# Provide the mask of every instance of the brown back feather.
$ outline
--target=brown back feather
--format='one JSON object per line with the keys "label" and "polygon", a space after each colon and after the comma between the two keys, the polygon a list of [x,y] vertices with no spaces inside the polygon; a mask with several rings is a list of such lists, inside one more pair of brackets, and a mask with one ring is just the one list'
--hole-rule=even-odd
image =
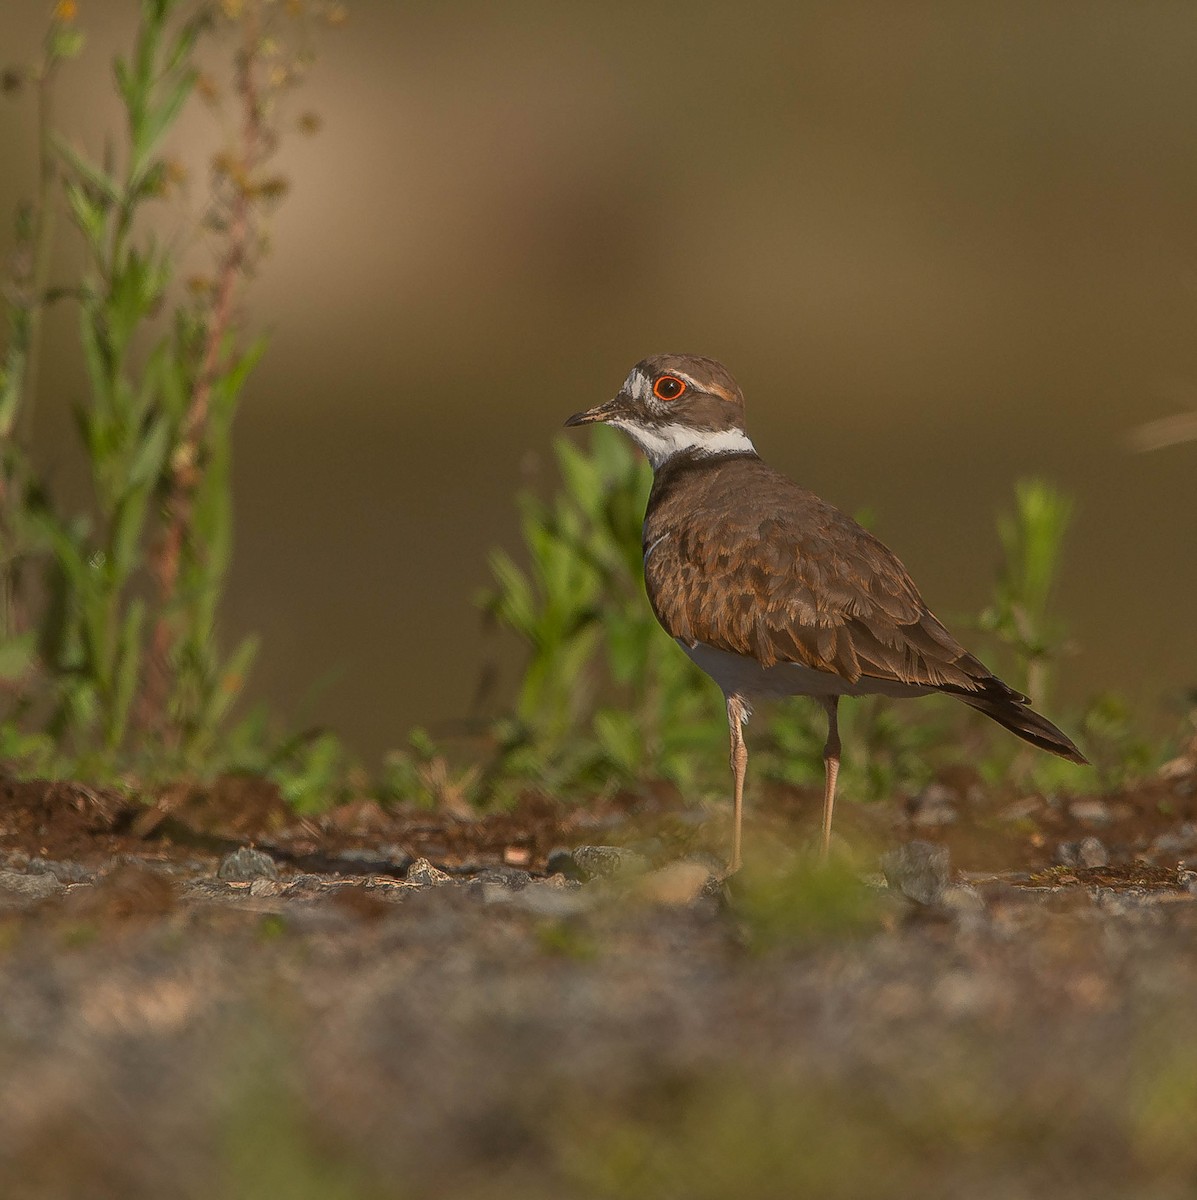
{"label": "brown back feather", "polygon": [[904,567],[888,548],[846,515],[749,455],[717,459],[676,459],[657,472],[644,530],[646,584],[651,605],[664,628],[674,637],[757,658],[764,666],[793,661],[856,682],[865,677],[972,692],[983,688],[991,673],[959,644],[927,608]]}

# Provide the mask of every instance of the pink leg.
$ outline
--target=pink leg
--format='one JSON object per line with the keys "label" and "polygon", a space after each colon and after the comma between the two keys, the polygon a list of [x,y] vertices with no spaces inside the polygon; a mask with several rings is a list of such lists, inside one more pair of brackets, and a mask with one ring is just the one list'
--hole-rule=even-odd
{"label": "pink leg", "polygon": [[831,831],[837,779],[840,762],[841,746],[838,730],[838,697],[832,697],[823,701],[829,720],[828,735],[823,754],[825,766],[825,788],[822,830],[821,859],[826,860],[829,854]]}
{"label": "pink leg", "polygon": [[740,697],[731,694],[727,698],[727,709],[730,737],[730,761],[734,782],[734,821],[731,859],[728,868],[729,874],[739,870],[742,864],[742,825],[743,789],[748,755],[742,727],[749,713],[748,707]]}

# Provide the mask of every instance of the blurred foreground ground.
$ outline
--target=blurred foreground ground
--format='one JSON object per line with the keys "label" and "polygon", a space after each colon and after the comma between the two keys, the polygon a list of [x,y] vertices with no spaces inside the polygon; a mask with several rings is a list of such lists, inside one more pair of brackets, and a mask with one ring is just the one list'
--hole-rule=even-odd
{"label": "blurred foreground ground", "polygon": [[661,802],[565,809],[540,800],[513,813],[468,821],[359,805],[298,823],[259,785],[228,780],[208,795],[170,795],[158,811],[74,784],[0,783],[0,1169],[5,1200],[207,1197],[679,1197],[1191,1197],[1197,1184],[1197,875],[1197,764],[1178,759],[1166,776],[1114,798],[971,797],[943,786],[902,808],[844,806],[844,841],[874,848],[853,868],[819,873],[792,848],[809,834],[814,803],[770,802],[752,813],[757,866],[721,885],[706,869],[726,833],[726,812],[697,813]]}

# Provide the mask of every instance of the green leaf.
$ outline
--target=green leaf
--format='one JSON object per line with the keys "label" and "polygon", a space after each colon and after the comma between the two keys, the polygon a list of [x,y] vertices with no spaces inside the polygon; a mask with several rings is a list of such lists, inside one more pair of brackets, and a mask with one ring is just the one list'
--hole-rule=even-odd
{"label": "green leaf", "polygon": [[15,424],[21,401],[21,383],[24,373],[24,355],[19,353],[15,346],[10,346],[7,367],[0,371],[0,436],[9,437]]}
{"label": "green leaf", "polygon": [[529,579],[505,552],[496,549],[489,557],[489,564],[498,584],[495,612],[501,621],[518,631],[529,635],[536,625],[536,605]]}
{"label": "green leaf", "polygon": [[628,775],[633,777],[639,774],[643,759],[643,747],[639,729],[633,715],[625,710],[611,709],[602,709],[595,716],[594,727],[599,743],[612,761]]}
{"label": "green leaf", "polygon": [[199,36],[210,28],[212,23],[211,13],[202,11],[183,25],[167,55],[165,69],[168,74],[173,74],[189,59],[195,48]]}
{"label": "green leaf", "polygon": [[114,691],[108,723],[108,742],[111,747],[116,747],[123,741],[128,722],[129,714],[140,676],[141,660],[140,638],[145,615],[145,602],[138,597],[130,603],[118,639]]}
{"label": "green leaf", "polygon": [[97,404],[104,406],[110,401],[111,383],[114,366],[114,357],[98,302],[94,296],[90,295],[84,297],[81,310],[80,335],[90,387]]}
{"label": "green leaf", "polygon": [[103,202],[97,206],[103,209],[117,205],[121,198],[121,187],[102,167],[94,163],[58,134],[51,137],[54,148],[81,185],[89,192],[92,202]]}
{"label": "green leaf", "polygon": [[119,587],[133,575],[141,561],[140,547],[144,528],[144,519],[147,500],[151,490],[148,484],[128,489],[118,503],[114,514],[111,538],[110,580],[113,585]]}
{"label": "green leaf", "polygon": [[581,452],[571,442],[559,437],[554,447],[567,490],[582,511],[590,515],[599,511],[603,488],[597,464]]}
{"label": "green leaf", "polygon": [[89,190],[74,181],[66,180],[65,187],[68,203],[75,223],[86,239],[93,256],[98,259],[102,256],[106,229],[105,213],[103,207],[94,201]]}
{"label": "green leaf", "polygon": [[242,693],[244,686],[260,647],[260,640],[255,637],[247,637],[229,658],[220,672],[218,683],[213,689],[203,716],[203,725],[206,730],[214,731],[223,719],[229,709]]}
{"label": "green leaf", "polygon": [[170,446],[170,440],[173,424],[170,414],[163,412],[151,421],[148,429],[142,433],[139,445],[128,470],[128,482],[130,489],[137,489],[157,482],[162,476]]}
{"label": "green leaf", "polygon": [[155,107],[146,109],[139,125],[134,139],[133,160],[130,171],[131,191],[142,192],[146,180],[154,166],[153,156],[162,139],[177,119],[193,90],[198,76],[198,72],[190,71],[173,85],[165,98]]}

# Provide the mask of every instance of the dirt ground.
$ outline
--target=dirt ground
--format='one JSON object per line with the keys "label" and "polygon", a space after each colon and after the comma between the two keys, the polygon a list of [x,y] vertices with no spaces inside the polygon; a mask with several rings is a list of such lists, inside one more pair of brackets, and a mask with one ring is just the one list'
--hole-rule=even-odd
{"label": "dirt ground", "polygon": [[845,1197],[1193,1197],[1197,1184],[1197,872],[1197,758],[1180,758],[1158,776],[1114,796],[992,796],[965,778],[892,805],[845,805],[837,823],[844,855],[821,870],[804,853],[818,806],[808,795],[769,795],[750,814],[749,868],[727,881],[718,877],[728,815],[660,797],[568,806],[530,797],[513,812],[470,820],[361,804],[295,821],[270,786],[248,778],[165,792],[154,804],[78,784],[0,780],[0,1188],[4,1200],[308,1197]]}

